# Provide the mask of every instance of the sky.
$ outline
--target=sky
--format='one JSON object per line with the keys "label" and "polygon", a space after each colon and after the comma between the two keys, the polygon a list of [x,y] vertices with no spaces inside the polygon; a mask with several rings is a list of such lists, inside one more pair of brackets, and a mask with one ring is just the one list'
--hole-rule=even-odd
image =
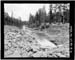
{"label": "sky", "polygon": [[4,4],[4,8],[5,12],[7,12],[9,15],[10,17],[13,12],[13,17],[17,18],[21,17],[21,20],[24,21],[28,21],[29,20],[29,16],[30,14],[35,15],[35,14],[38,10],[39,8],[43,8],[44,5],[47,13],[49,12],[49,4],[16,4],[12,3],[14,4]]}

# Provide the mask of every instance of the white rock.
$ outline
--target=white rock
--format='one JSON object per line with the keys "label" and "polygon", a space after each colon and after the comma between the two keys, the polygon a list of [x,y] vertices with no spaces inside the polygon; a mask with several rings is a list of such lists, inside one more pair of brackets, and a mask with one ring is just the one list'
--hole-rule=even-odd
{"label": "white rock", "polygon": [[8,57],[21,57],[21,56],[17,50],[12,54],[7,56]]}
{"label": "white rock", "polygon": [[46,39],[41,40],[43,41],[38,40],[38,43],[43,47],[48,47],[49,46],[51,48],[58,47],[56,45]]}

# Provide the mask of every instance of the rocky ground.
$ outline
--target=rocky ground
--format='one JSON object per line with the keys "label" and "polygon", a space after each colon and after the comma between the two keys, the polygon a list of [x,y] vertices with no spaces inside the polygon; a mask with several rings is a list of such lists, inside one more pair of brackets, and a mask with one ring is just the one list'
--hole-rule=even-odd
{"label": "rocky ground", "polygon": [[33,30],[29,28],[26,27],[23,31],[23,29],[14,28],[9,26],[5,26],[4,29],[4,57],[56,57],[54,58],[60,57],[58,58],[63,57],[69,57],[69,27],[65,25],[62,26],[64,27],[60,27],[60,28],[56,26],[57,27],[52,26],[48,29],[44,31],[39,31]]}

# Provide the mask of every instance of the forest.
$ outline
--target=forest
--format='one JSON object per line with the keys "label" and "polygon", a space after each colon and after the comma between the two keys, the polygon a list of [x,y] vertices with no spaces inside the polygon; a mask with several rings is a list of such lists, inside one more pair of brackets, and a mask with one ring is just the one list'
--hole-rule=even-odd
{"label": "forest", "polygon": [[[4,25],[9,25],[16,26],[20,28],[24,25],[26,25],[31,28],[38,28],[36,29],[40,28],[38,29],[43,28],[50,27],[48,26],[52,23],[56,24],[57,22],[58,24],[63,23],[61,24],[69,23],[70,15],[70,8],[69,4],[55,4],[54,8],[53,5],[54,4],[50,4],[49,8],[50,6],[49,11],[49,12],[50,13],[46,14],[45,6],[42,7],[44,8],[40,8],[36,13],[34,17],[31,13],[28,21],[22,21],[19,17],[19,19],[14,18],[13,15],[10,17],[7,12],[4,12]],[[54,12],[53,13],[53,11],[54,11]]]}

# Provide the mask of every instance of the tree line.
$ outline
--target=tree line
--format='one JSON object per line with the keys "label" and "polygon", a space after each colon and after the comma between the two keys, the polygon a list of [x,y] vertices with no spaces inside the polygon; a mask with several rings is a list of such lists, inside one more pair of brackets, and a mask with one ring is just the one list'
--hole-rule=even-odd
{"label": "tree line", "polygon": [[27,22],[25,20],[24,22],[20,19],[14,18],[12,15],[11,17],[7,14],[9,13],[4,12],[4,25],[6,25],[15,26],[20,28],[24,25],[27,25]]}
{"label": "tree line", "polygon": [[51,4],[49,6],[49,12],[47,15],[45,8],[45,6],[42,7],[44,8],[41,8],[37,11],[35,15],[30,14],[29,20],[28,21],[24,21],[24,23],[21,19],[17,19],[12,16],[11,17],[8,15],[9,14],[5,12],[4,15],[4,24],[7,25],[11,25],[19,27],[23,27],[21,26],[26,25],[31,28],[39,28],[39,27],[48,25],[52,23],[59,23],[60,24],[61,23],[66,24],[64,23],[69,23],[69,18],[70,20],[69,16],[70,18],[70,11],[69,4],[64,4],[66,3],[62,4],[56,4],[54,5],[56,6],[52,6],[55,4]]}
{"label": "tree line", "polygon": [[30,25],[28,26],[33,27],[37,27],[44,26],[48,25],[52,23],[59,23],[59,24],[61,23],[66,24],[64,23],[69,23],[69,16],[70,18],[69,14],[70,14],[69,4],[55,4],[55,6],[53,7],[54,4],[50,4],[49,8],[50,6],[49,12],[50,13],[46,14],[45,6],[37,11],[35,15],[36,16],[34,16],[30,14],[29,23]]}

